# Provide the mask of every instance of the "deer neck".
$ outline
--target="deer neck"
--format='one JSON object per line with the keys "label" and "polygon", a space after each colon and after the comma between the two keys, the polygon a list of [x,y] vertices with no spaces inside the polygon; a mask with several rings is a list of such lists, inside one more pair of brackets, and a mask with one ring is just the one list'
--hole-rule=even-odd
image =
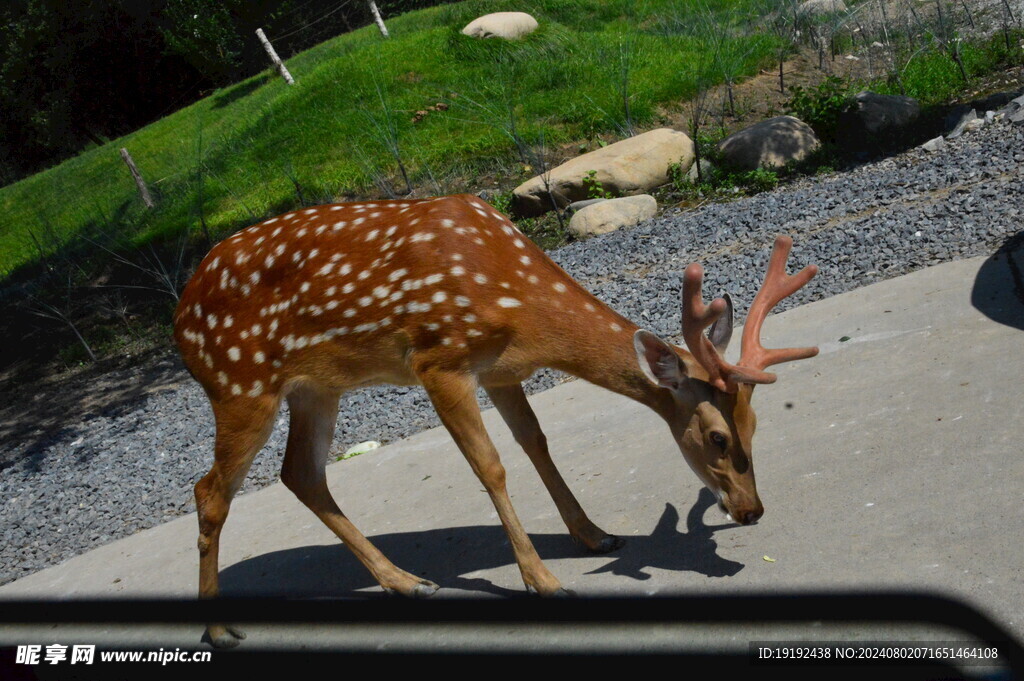
{"label": "deer neck", "polygon": [[632,336],[640,328],[607,308],[610,321],[602,320],[596,323],[574,324],[566,319],[566,333],[563,337],[571,338],[571,342],[564,342],[565,354],[550,366],[646,405],[664,418],[668,417],[674,409],[674,401],[670,391],[655,385],[641,371]]}

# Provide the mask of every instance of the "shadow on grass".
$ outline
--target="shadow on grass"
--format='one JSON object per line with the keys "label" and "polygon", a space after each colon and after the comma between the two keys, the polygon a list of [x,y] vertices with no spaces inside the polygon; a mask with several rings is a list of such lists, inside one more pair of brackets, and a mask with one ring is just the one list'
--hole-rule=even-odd
{"label": "shadow on grass", "polygon": [[[744,568],[743,564],[717,556],[714,532],[737,525],[708,526],[703,523],[702,516],[714,503],[714,496],[704,489],[686,516],[686,532],[677,530],[680,517],[675,507],[668,503],[652,534],[630,536],[623,547],[606,556],[590,554],[573,543],[567,533],[529,535],[541,558],[547,560],[582,558],[608,560],[606,564],[586,574],[606,572],[636,580],[646,580],[652,576],[643,571],[649,568],[679,572],[693,572],[710,577],[731,577]],[[414,532],[385,534],[369,538],[395,564],[442,587],[506,596],[523,595],[523,590],[497,586],[484,577],[472,576],[474,572],[515,565],[512,551],[501,525],[476,525]],[[335,544],[304,547],[274,552],[248,559],[224,569],[221,573],[222,594],[226,596],[275,595],[289,597],[361,598],[379,596],[376,592],[358,594],[356,590],[376,586],[376,582],[341,542]]]}
{"label": "shadow on grass", "polygon": [[227,89],[214,95],[212,109],[222,109],[239,100],[253,93],[269,81],[270,77],[269,73],[265,73],[232,87]]}
{"label": "shadow on grass", "polygon": [[971,293],[971,304],[986,316],[994,321],[1024,331],[1024,230],[1006,240],[1000,248],[989,258],[983,264],[976,277]]}

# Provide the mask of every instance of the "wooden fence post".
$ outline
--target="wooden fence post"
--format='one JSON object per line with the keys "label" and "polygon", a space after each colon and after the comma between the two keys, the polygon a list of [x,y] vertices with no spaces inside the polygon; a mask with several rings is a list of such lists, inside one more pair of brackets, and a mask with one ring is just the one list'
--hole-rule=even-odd
{"label": "wooden fence post", "polygon": [[380,31],[385,39],[388,39],[390,36],[379,11],[375,1],[373,0],[368,0],[369,7],[374,17],[374,19]]}
{"label": "wooden fence post", "polygon": [[294,84],[294,80],[284,64],[278,56],[272,45],[263,32],[262,28],[258,28],[256,33],[264,48],[268,54],[271,60],[286,83],[290,85]]}
{"label": "wooden fence post", "polygon": [[154,208],[155,204],[150,194],[146,184],[127,149],[121,147],[120,152],[121,157],[128,167],[137,186],[140,197],[148,209]]}

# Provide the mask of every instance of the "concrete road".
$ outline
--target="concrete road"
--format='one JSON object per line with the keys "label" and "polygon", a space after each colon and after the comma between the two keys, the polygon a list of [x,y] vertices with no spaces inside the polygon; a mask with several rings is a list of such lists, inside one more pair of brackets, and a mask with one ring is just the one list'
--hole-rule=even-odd
{"label": "concrete road", "polygon": [[[1020,503],[1024,487],[1022,350],[1024,346],[1024,290],[1019,275],[1024,259],[1020,252],[945,264],[775,315],[764,325],[766,347],[819,345],[819,357],[778,367],[779,382],[756,389],[755,471],[766,514],[756,526],[740,527],[726,521],[687,466],[663,423],[645,407],[577,380],[531,398],[557,463],[595,523],[629,542],[614,555],[590,556],[575,548],[531,465],[494,411],[484,417],[508,471],[508,486],[521,519],[550,569],[578,594],[653,595],[771,590],[904,588],[935,589],[967,600],[1024,639],[1024,523]],[[507,542],[488,497],[443,429],[436,429],[327,468],[331,487],[345,513],[397,564],[442,585],[438,597],[509,595],[524,589]],[[236,499],[221,543],[223,593],[347,598],[379,590],[364,569],[316,518],[280,484]],[[0,598],[111,596],[194,596],[197,584],[196,519],[193,514],[106,546],[0,588]],[[425,639],[414,628],[348,628],[340,635],[349,645],[386,646],[545,645],[655,650],[678,642],[680,634],[662,627],[635,627],[624,640],[618,633],[538,632],[450,627]],[[158,641],[197,647],[200,627],[132,628],[62,627],[63,637],[93,642]],[[809,634],[801,627],[722,627],[690,630],[690,640],[716,645],[762,638],[799,638]],[[326,629],[250,627],[249,644],[338,642]],[[828,639],[886,635],[886,628],[857,629],[823,626],[814,635]],[[0,644],[22,641],[41,628],[0,629]],[[898,630],[904,635],[935,640],[964,639],[956,632]]]}

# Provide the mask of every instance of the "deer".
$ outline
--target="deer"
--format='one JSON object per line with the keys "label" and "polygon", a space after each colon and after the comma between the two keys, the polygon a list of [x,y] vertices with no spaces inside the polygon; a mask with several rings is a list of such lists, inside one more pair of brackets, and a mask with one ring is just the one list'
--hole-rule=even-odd
{"label": "deer", "polygon": [[[215,422],[214,461],[194,488],[199,526],[199,599],[218,597],[218,546],[229,508],[256,454],[266,443],[283,400],[288,402],[290,422],[280,479],[354,554],[387,593],[417,598],[433,595],[440,586],[393,565],[344,515],[327,487],[325,473],[342,393],[365,385],[422,385],[447,431],[491,497],[528,592],[544,597],[571,595],[540,559],[507,494],[505,470],[482,421],[476,390],[482,387],[540,476],[572,538],[587,551],[600,554],[618,550],[625,542],[592,523],[552,461],[545,438],[521,383],[543,366],[562,371],[644,404],[664,419],[686,462],[736,524],[753,525],[765,511],[756,489],[751,455],[756,419],[751,406],[752,387],[777,381],[767,366],[815,356],[817,348],[765,349],[759,331],[769,311],[808,282],[818,270],[811,264],[793,276],[786,273],[792,238],[777,237],[763,283],[749,310],[736,365],[723,359],[733,330],[733,305],[729,295],[703,304],[701,264],[689,264],[683,276],[682,328],[685,350],[635,325],[588,292],[497,210],[472,194],[435,198],[333,204],[295,210],[243,229],[212,247],[186,285],[174,314],[174,335],[185,365],[208,395]],[[235,647],[245,635],[232,625],[211,623],[205,632],[214,647]]]}

